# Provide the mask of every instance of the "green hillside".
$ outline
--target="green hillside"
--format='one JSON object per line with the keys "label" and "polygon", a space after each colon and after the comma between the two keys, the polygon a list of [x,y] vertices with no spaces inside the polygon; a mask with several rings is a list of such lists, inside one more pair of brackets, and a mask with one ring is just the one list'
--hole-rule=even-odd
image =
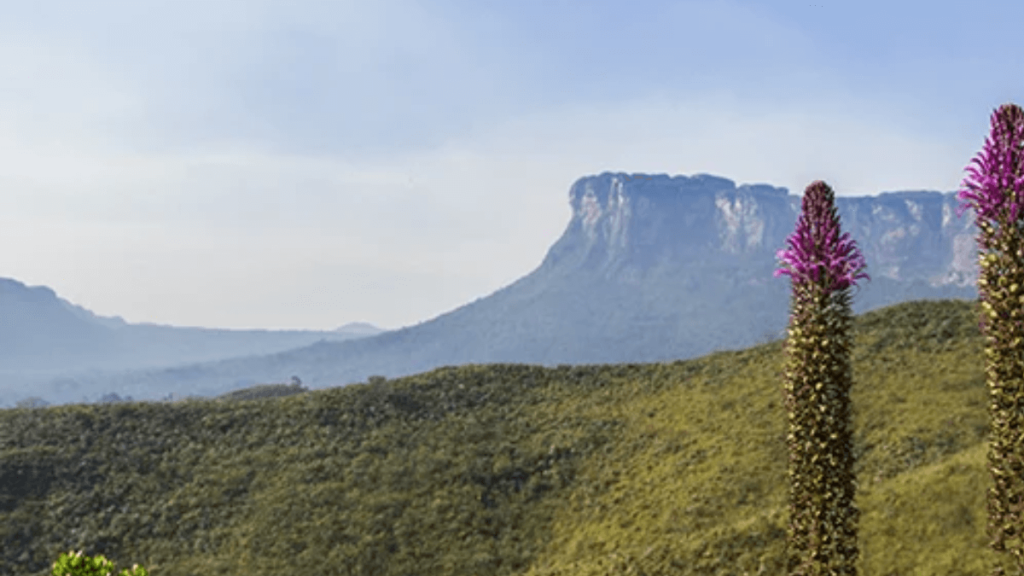
{"label": "green hillside", "polygon": [[[138,562],[156,576],[274,575],[596,575],[782,574],[785,539],[787,458],[781,340],[740,351],[718,352],[699,359],[661,364],[542,367],[495,365],[444,368],[409,377],[259,399],[239,395],[171,404],[138,402],[108,405],[76,405],[0,411],[0,574],[45,575],[61,552],[77,550],[115,560],[118,570]],[[898,304],[856,317],[852,399],[858,484],[860,575],[987,575],[995,555],[986,548],[987,398],[977,302],[946,300]]]}

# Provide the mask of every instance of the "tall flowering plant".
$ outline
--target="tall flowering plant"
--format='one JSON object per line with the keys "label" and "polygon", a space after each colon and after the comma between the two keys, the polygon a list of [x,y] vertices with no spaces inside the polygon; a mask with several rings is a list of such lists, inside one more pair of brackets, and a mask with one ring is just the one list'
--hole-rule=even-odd
{"label": "tall flowering plant", "polygon": [[[988,456],[989,468],[994,484],[988,491],[988,532],[991,550],[1006,553],[1008,540],[1015,540],[1011,551],[1020,570],[1024,572],[1024,435],[1024,416],[1020,413],[1024,402],[1024,367],[1020,361],[1024,352],[1024,330],[1022,326],[1024,299],[1024,209],[1024,110],[1013,104],[1004,104],[991,115],[991,132],[982,150],[967,168],[968,175],[957,197],[964,202],[958,209],[959,217],[968,206],[974,206],[979,234],[979,269],[978,288],[982,311],[979,327],[985,338],[986,373],[990,399],[990,439]],[[997,566],[992,573],[1000,576],[1004,571]]]}
{"label": "tall flowering plant", "polygon": [[775,276],[790,275],[792,283],[792,307],[785,349],[787,355],[783,396],[788,415],[789,477],[789,524],[787,532],[787,569],[790,576],[854,575],[858,549],[855,530],[860,513],[853,503],[855,489],[849,392],[851,385],[850,345],[852,316],[848,288],[861,278],[866,278],[864,261],[848,233],[841,235],[832,189],[823,181],[814,181],[805,191],[795,233],[788,239],[789,249],[778,251],[777,256],[787,266],[775,271]]}

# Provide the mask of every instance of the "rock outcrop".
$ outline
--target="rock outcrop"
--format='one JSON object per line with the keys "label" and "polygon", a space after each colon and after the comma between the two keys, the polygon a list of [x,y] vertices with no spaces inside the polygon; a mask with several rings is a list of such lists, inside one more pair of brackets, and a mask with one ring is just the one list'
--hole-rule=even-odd
{"label": "rock outcrop", "polygon": [[[793,232],[803,198],[782,188],[761,184],[736,186],[732,180],[708,175],[678,176],[608,173],[579,179],[569,190],[573,216],[564,235],[551,249],[542,267],[573,266],[603,271],[608,278],[638,278],[655,266],[711,265],[745,270],[751,281],[761,285],[763,268],[775,266],[775,251],[786,247],[786,238]],[[926,191],[888,192],[872,197],[842,197],[837,190],[836,206],[845,232],[850,232],[865,256],[872,277],[884,277],[899,282],[923,281],[932,287],[974,285],[978,272],[975,243],[977,229],[971,209],[956,218],[957,194]]]}

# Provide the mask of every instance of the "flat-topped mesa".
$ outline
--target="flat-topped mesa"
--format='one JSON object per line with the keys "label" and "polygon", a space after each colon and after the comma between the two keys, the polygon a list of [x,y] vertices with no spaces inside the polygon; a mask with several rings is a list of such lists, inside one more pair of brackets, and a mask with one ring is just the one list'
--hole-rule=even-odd
{"label": "flat-topped mesa", "polygon": [[[759,275],[775,264],[775,251],[782,249],[799,213],[801,196],[789,194],[788,189],[764,184],[736,185],[732,180],[705,174],[688,176],[607,173],[579,178],[568,191],[573,218],[546,258],[543,266],[579,265],[619,277],[627,268],[640,275],[652,267],[691,262],[731,267],[742,266]],[[933,287],[951,285],[962,287],[975,284],[977,277],[974,213],[969,210],[956,218],[956,192],[908,191],[862,197],[836,196],[836,206],[844,227],[861,249],[873,274],[899,281],[923,280]]]}
{"label": "flat-topped mesa", "polygon": [[[573,213],[565,230],[549,250],[541,266],[499,290],[415,325],[338,343],[325,340],[264,356],[249,356],[158,371],[76,377],[74,398],[110,391],[135,398],[161,398],[170,391],[214,398],[263,382],[277,382],[297,374],[309,389],[364,382],[377,389],[379,380],[424,372],[443,366],[505,362],[544,365],[655,362],[689,359],[718,350],[745,348],[769,337],[780,337],[788,324],[792,280],[773,276],[801,208],[802,196],[765,184],[737,185],[731,180],[709,175],[681,176],[605,173],[578,179],[568,192]],[[915,192],[884,193],[873,197],[836,197],[843,232],[849,232],[864,256],[870,280],[857,285],[851,302],[854,315],[904,301],[928,299],[977,299],[977,272],[974,215],[970,210],[957,219],[955,193]],[[63,394],[66,382],[52,385]]]}

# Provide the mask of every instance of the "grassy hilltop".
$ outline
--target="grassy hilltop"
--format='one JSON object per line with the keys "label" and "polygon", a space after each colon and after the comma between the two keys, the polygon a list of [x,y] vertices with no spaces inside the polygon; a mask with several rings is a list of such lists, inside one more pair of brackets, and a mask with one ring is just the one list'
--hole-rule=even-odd
{"label": "grassy hilltop", "polygon": [[[251,400],[261,392],[171,404],[142,402],[0,410],[0,575],[45,575],[61,552],[78,549],[116,561],[118,571],[137,562],[156,576],[274,575],[579,575],[783,574],[787,495],[786,411],[782,405],[782,341],[675,363],[542,367],[502,364],[439,369],[414,376],[322,390],[265,390],[289,395]],[[904,302],[855,317],[852,396],[858,490],[860,573],[868,575],[987,575],[995,555],[987,550],[986,523],[988,404],[977,301]]]}

